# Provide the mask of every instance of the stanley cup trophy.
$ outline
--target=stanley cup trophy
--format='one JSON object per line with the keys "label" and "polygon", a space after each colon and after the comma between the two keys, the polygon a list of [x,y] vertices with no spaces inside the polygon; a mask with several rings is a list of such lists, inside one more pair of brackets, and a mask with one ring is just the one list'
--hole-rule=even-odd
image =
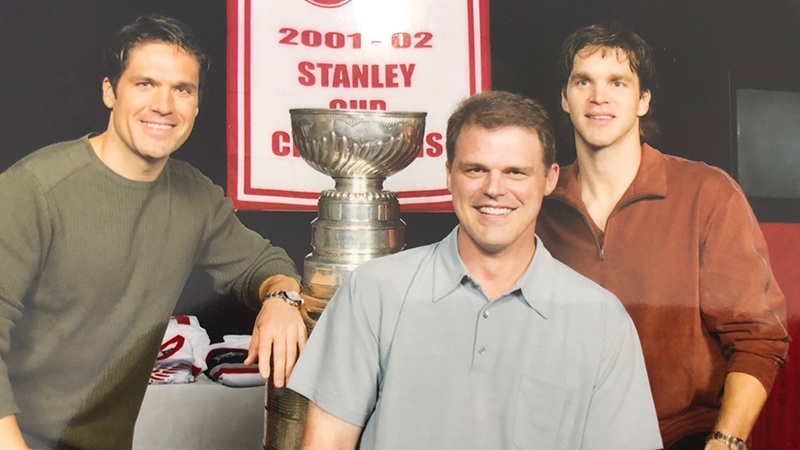
{"label": "stanley cup trophy", "polygon": [[[318,205],[318,216],[312,223],[312,253],[305,258],[302,288],[306,298],[303,314],[310,333],[323,310],[347,274],[359,265],[373,258],[399,252],[405,245],[405,224],[400,218],[399,203],[394,192],[383,190],[383,180],[412,163],[422,148],[426,113],[398,112],[373,112],[318,109],[290,109],[294,143],[302,157],[311,167],[334,178],[336,188],[322,192]],[[264,450],[295,450],[299,448],[305,424],[307,399],[287,389],[276,389],[268,382],[266,405],[266,430],[264,442]]]}

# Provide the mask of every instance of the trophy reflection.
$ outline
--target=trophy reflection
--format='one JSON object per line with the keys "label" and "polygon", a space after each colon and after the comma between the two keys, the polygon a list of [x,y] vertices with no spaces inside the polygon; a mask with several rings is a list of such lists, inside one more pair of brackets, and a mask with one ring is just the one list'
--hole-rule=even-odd
{"label": "trophy reflection", "polygon": [[[335,188],[322,192],[318,205],[318,216],[312,223],[312,253],[305,257],[302,287],[306,300],[302,311],[309,333],[327,304],[347,274],[359,265],[373,258],[399,252],[405,245],[405,223],[401,220],[398,200],[394,192],[383,190],[383,183],[386,178],[404,169],[414,161],[423,146],[426,113],[412,112],[374,112],[319,109],[291,109],[290,113],[294,143],[303,159],[313,168],[335,179]],[[299,448],[305,423],[307,399],[287,389],[276,389],[268,382],[266,405],[266,430],[264,444],[265,450],[295,450]]]}

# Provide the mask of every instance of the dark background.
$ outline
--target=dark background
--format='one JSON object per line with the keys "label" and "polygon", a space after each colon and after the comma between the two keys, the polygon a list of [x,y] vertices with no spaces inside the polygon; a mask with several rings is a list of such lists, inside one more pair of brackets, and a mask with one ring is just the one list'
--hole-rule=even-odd
{"label": "dark background", "polygon": [[[733,166],[729,82],[739,87],[800,91],[800,0],[626,0],[492,0],[490,7],[493,88],[522,93],[541,100],[556,118],[560,118],[559,86],[555,78],[555,62],[561,42],[575,28],[605,19],[621,20],[632,26],[652,46],[661,83],[652,104],[664,132],[652,145],[664,152],[706,162],[730,172]],[[108,114],[101,100],[101,51],[110,35],[140,14],[157,12],[179,18],[194,28],[208,47],[212,62],[201,111],[191,138],[175,156],[193,164],[222,187],[227,186],[226,149],[226,0],[1,0],[0,5],[0,171],[39,147],[106,129]],[[197,274],[191,280],[175,312],[197,314],[216,342],[223,332],[249,333],[254,316],[231,301],[216,299],[203,275]],[[237,213],[244,223],[284,248],[301,268],[303,258],[310,250],[310,225],[315,213],[242,212]],[[402,216],[407,223],[407,245],[413,247],[441,239],[457,222],[452,214],[408,213]],[[799,202],[755,201],[761,221],[797,221]],[[564,140],[559,147],[559,163],[566,164],[574,160],[574,150]]]}

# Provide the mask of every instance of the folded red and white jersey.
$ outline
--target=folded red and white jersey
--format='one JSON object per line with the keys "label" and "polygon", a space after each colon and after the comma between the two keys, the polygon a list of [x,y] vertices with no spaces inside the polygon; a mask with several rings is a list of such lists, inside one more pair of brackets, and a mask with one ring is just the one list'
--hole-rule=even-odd
{"label": "folded red and white jersey", "polygon": [[175,316],[170,319],[157,359],[150,377],[149,384],[170,384],[191,383],[199,373],[206,369],[205,358],[210,342],[207,332],[201,326],[195,316]]}
{"label": "folded red and white jersey", "polygon": [[247,356],[249,346],[252,336],[248,335],[224,335],[224,342],[209,346],[206,358],[207,369],[205,372],[210,378],[227,386],[236,387],[247,387],[265,385],[265,380],[260,376],[257,363],[248,367],[243,364]]}

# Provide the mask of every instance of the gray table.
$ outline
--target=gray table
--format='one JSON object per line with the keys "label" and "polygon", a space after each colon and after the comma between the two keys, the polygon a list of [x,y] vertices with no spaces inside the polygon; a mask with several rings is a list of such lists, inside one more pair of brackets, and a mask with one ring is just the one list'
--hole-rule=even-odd
{"label": "gray table", "polygon": [[265,387],[231,388],[212,381],[202,374],[195,383],[178,385],[152,385],[148,387],[135,429],[133,446],[135,450],[262,450],[264,431],[264,410]]}

